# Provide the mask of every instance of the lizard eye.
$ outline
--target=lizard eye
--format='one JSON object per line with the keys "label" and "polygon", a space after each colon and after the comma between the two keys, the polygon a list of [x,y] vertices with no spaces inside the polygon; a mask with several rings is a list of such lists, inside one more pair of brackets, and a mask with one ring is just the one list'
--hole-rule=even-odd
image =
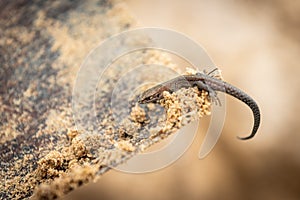
{"label": "lizard eye", "polygon": [[160,97],[160,93],[157,93],[155,96],[156,99],[159,99]]}

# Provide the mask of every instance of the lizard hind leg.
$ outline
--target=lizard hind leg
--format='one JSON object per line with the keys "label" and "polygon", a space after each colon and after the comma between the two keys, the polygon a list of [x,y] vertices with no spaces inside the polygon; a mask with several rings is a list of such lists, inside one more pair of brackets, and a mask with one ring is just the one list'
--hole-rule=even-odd
{"label": "lizard hind leg", "polygon": [[209,97],[213,100],[211,101],[214,102],[216,106],[217,105],[222,106],[221,102],[216,92],[215,91],[215,95],[211,97],[211,96]]}
{"label": "lizard hind leg", "polygon": [[222,106],[221,102],[217,94],[218,93],[213,90],[210,91],[208,91],[209,95],[209,97],[211,101],[212,102],[216,105]]}
{"label": "lizard hind leg", "polygon": [[210,101],[214,103],[215,103],[215,105],[223,106],[221,104],[220,98],[219,100],[216,90],[215,92],[210,86],[209,86],[203,82],[202,81],[198,81],[194,83],[194,86],[198,86],[197,87],[199,91],[203,90],[208,92]]}

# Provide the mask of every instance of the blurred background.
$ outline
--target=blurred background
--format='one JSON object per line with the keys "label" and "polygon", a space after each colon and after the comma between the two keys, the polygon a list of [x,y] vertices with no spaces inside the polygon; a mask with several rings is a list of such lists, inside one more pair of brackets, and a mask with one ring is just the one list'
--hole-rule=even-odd
{"label": "blurred background", "polygon": [[261,126],[255,138],[248,141],[240,141],[236,139],[236,135],[250,132],[253,123],[252,114],[245,105],[231,97],[227,97],[227,116],[223,132],[219,141],[209,156],[202,160],[198,159],[199,150],[209,123],[209,118],[203,119],[199,132],[192,145],[184,155],[172,165],[154,173],[142,174],[128,174],[112,170],[107,173],[96,182],[80,188],[66,196],[64,199],[192,199],[204,199],[208,200],[223,199],[300,199],[300,126],[297,114],[300,113],[300,107],[297,102],[300,95],[299,63],[300,47],[300,1],[288,0],[239,1],[235,0],[222,1],[218,0],[206,1],[188,0],[184,1],[158,0],[125,0],[130,12],[138,22],[140,27],[151,26],[173,29],[185,34],[203,46],[220,69],[225,80],[245,91],[257,101],[261,109],[262,117]]}

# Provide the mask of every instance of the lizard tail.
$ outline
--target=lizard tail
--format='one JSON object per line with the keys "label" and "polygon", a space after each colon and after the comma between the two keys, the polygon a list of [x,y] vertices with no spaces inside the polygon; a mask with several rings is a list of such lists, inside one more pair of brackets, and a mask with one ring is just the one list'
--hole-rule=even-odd
{"label": "lizard tail", "polygon": [[228,83],[224,82],[223,87],[223,89],[220,89],[218,90],[226,93],[240,100],[246,104],[248,106],[249,106],[252,111],[254,119],[254,123],[251,134],[249,136],[243,137],[239,137],[238,135],[238,139],[242,140],[246,140],[250,139],[254,137],[257,131],[260,124],[260,113],[259,108],[256,102],[248,95],[244,92],[238,88]]}
{"label": "lizard tail", "polygon": [[242,140],[246,140],[250,139],[254,137],[260,125],[260,119],[261,117],[259,108],[257,104],[254,99],[251,98],[251,97],[241,90],[227,83],[224,83],[224,86],[227,94],[229,94],[234,97],[242,101],[247,105],[249,106],[252,111],[254,119],[254,123],[252,131],[250,135],[246,137],[239,137],[238,135],[238,138]]}

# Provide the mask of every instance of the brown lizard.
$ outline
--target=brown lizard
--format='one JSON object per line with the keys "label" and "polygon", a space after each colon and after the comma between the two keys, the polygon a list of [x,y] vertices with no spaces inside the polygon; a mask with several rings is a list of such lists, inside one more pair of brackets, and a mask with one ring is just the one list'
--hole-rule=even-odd
{"label": "brown lizard", "polygon": [[170,92],[174,92],[182,88],[187,88],[196,86],[200,90],[198,91],[204,90],[208,92],[211,100],[217,100],[219,103],[219,100],[217,96],[216,91],[220,91],[230,95],[240,100],[250,107],[253,113],[254,119],[254,124],[252,132],[249,136],[245,137],[237,137],[242,140],[246,140],[254,137],[259,127],[260,123],[260,112],[259,108],[257,104],[251,97],[241,90],[234,86],[226,82],[203,73],[199,72],[193,75],[185,75],[179,76],[170,80],[155,86],[143,92],[139,97],[139,103],[145,104],[146,103],[158,103],[163,97],[163,92],[166,91]]}

